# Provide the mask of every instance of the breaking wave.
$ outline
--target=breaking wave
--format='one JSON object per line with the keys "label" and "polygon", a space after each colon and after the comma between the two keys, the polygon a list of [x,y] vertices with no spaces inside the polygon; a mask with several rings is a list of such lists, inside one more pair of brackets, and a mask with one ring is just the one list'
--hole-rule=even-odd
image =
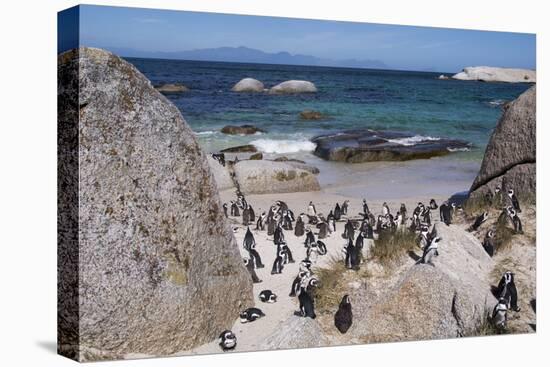
{"label": "breaking wave", "polygon": [[315,150],[316,144],[308,140],[283,140],[262,139],[258,139],[249,143],[253,145],[262,152],[267,153],[279,153],[277,154],[295,153],[303,151],[309,152]]}
{"label": "breaking wave", "polygon": [[440,140],[440,138],[427,136],[415,135],[415,136],[403,138],[393,139],[388,139],[388,142],[394,143],[406,146],[409,146],[417,144],[426,141],[435,141]]}

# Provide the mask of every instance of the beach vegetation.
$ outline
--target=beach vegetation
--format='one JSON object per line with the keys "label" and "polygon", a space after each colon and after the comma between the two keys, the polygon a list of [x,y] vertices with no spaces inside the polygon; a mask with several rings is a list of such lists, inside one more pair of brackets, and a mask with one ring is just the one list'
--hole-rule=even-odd
{"label": "beach vegetation", "polygon": [[374,240],[374,243],[371,249],[371,257],[379,261],[383,265],[390,265],[398,261],[403,256],[410,252],[414,252],[417,247],[417,235],[413,232],[406,230],[402,231],[383,231],[379,234],[378,238]]}

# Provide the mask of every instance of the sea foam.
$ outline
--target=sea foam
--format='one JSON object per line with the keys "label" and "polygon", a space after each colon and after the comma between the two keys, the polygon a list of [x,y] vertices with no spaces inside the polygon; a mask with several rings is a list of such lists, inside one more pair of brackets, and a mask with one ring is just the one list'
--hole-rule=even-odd
{"label": "sea foam", "polygon": [[388,139],[388,142],[394,143],[406,146],[409,146],[417,144],[426,141],[435,141],[440,140],[440,138],[427,136],[415,135],[415,136],[403,138],[392,139]]}
{"label": "sea foam", "polygon": [[281,140],[263,139],[259,139],[250,142],[257,148],[262,152],[267,153],[279,153],[277,154],[295,153],[303,151],[312,151],[316,148],[316,144],[308,140]]}

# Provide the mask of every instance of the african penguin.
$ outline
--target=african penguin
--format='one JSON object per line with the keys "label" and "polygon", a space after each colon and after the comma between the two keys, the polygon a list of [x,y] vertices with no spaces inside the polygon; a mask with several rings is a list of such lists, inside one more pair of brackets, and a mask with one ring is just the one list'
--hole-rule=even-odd
{"label": "african penguin", "polygon": [[294,232],[295,236],[300,237],[304,235],[305,231],[305,224],[303,220],[303,214],[301,214],[298,218],[296,222]]}
{"label": "african penguin", "polygon": [[385,216],[389,214],[390,214],[390,210],[388,205],[385,201],[382,206],[382,215]]}
{"label": "african penguin", "polygon": [[256,223],[256,230],[261,230],[261,231],[265,230],[265,226],[267,215],[265,212],[261,212],[263,213],[258,217],[258,219]]}
{"label": "african penguin", "polygon": [[368,203],[367,205],[366,199],[363,199],[363,206],[362,204],[363,209],[363,213],[365,214],[369,214],[370,211],[369,210]]}
{"label": "african penguin", "polygon": [[221,348],[224,352],[235,348],[237,343],[237,339],[234,333],[230,330],[225,330],[220,334],[219,339],[219,344]]}
{"label": "african penguin", "polygon": [[483,223],[488,220],[489,215],[487,211],[485,211],[477,217],[475,221],[468,229],[469,233],[470,232],[477,230],[481,225]]}
{"label": "african penguin", "polygon": [[450,205],[446,202],[440,206],[440,220],[448,226],[451,224],[452,218],[452,209]]}
{"label": "african penguin", "polygon": [[300,287],[300,285],[305,278],[310,276],[311,272],[308,270],[301,270],[295,278],[291,286],[291,291],[289,295],[291,297],[295,297],[299,291]]}
{"label": "african penguin", "polygon": [[316,226],[319,230],[318,237],[320,239],[324,239],[327,237],[329,230],[329,226],[327,222],[325,221],[321,221],[321,222],[316,225]]}
{"label": "african penguin", "polygon": [[235,201],[231,201],[231,203],[230,212],[231,216],[240,216],[240,212],[236,202]]}
{"label": "african penguin", "polygon": [[315,206],[312,201],[310,201],[308,207],[307,211],[307,215],[310,217],[315,217],[317,215]]}
{"label": "african penguin", "polygon": [[262,310],[252,307],[240,312],[239,318],[241,323],[252,322],[264,316],[266,316],[265,315]]}
{"label": "african penguin", "polygon": [[430,243],[429,245],[424,248],[423,254],[419,261],[420,263],[424,264],[428,264],[433,266],[432,259],[434,256],[438,256],[438,245],[441,239],[440,237],[434,237]]}
{"label": "african penguin", "polygon": [[507,194],[514,209],[519,213],[521,213],[521,210],[519,202],[515,194],[513,189],[509,189]]}
{"label": "african penguin", "polygon": [[494,232],[492,229],[488,230],[483,241],[482,245],[484,249],[490,257],[493,257],[495,248],[494,237]]}
{"label": "african penguin", "polygon": [[327,217],[328,228],[330,233],[334,233],[336,230],[336,221],[334,217],[332,210]]}
{"label": "african penguin", "polygon": [[317,251],[319,254],[320,255],[325,255],[327,254],[327,250],[326,245],[323,241],[317,240],[316,245],[317,243]]}
{"label": "african penguin", "polygon": [[336,221],[340,220],[341,218],[341,209],[338,203],[337,202],[333,212],[334,217]]}
{"label": "african penguin", "polygon": [[514,273],[507,271],[503,275],[498,285],[497,289],[497,293],[501,299],[506,299],[508,308],[517,312],[521,311],[517,304],[518,298],[517,291],[514,279]]}
{"label": "african penguin", "polygon": [[334,318],[334,323],[336,327],[342,334],[346,333],[352,324],[352,308],[349,295],[344,295],[340,303],[337,311]]}
{"label": "african penguin", "polygon": [[272,275],[277,274],[281,274],[284,267],[285,256],[285,252],[281,250],[279,250],[273,264],[271,273]]}
{"label": "african penguin", "polygon": [[343,250],[345,254],[344,262],[347,269],[351,269],[358,270],[359,268],[359,258],[357,248],[354,246],[353,241],[350,237],[348,241],[347,245]]}
{"label": "african penguin", "polygon": [[309,247],[313,245],[316,241],[313,233],[308,227],[305,232],[306,232],[306,238],[304,242],[305,247]]}
{"label": "african penguin", "polygon": [[222,205],[224,214],[227,219],[228,217],[228,207],[227,203],[225,203]]}
{"label": "african penguin", "polygon": [[210,156],[220,164],[225,167],[226,162],[225,161],[225,154],[223,153],[217,153],[219,154],[214,153]]}
{"label": "african penguin", "polygon": [[495,306],[492,315],[491,320],[493,324],[497,329],[502,330],[506,328],[507,318],[507,313],[508,309],[507,304],[505,299],[501,298]]}
{"label": "african penguin", "polygon": [[300,310],[298,314],[303,317],[309,317],[315,320],[316,316],[314,309],[314,299],[312,295],[313,288],[317,286],[317,278],[310,278],[312,279],[304,278],[300,287],[298,294],[299,306]]}
{"label": "african penguin", "polygon": [[264,290],[259,293],[259,298],[262,302],[267,303],[275,303],[277,300],[277,296],[270,290]]}
{"label": "african penguin", "polygon": [[347,215],[348,213],[349,200],[345,200],[342,205],[341,208],[341,214],[343,215]]}
{"label": "african penguin", "polygon": [[435,200],[435,199],[432,198],[429,203],[430,209],[434,210],[438,208],[438,206]]}
{"label": "african penguin", "polygon": [[348,219],[348,220],[345,225],[344,229],[344,233],[342,235],[343,238],[353,240],[354,238],[354,231],[355,229],[352,221]]}
{"label": "african penguin", "polygon": [[281,243],[285,240],[283,231],[281,226],[279,225],[278,224],[274,231],[274,242],[276,245]]}

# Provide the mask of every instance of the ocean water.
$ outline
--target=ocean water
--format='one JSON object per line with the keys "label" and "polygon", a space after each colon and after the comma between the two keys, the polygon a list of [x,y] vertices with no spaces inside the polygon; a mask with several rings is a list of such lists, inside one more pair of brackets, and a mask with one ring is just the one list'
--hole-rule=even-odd
{"label": "ocean water", "polygon": [[[491,133],[501,113],[502,104],[515,98],[530,86],[522,84],[488,83],[470,81],[438,80],[439,73],[300,66],[184,61],[128,58],[131,62],[155,84],[170,83],[183,83],[192,91],[167,96],[179,109],[196,134],[202,147],[210,152],[237,145],[252,143],[265,153],[280,154],[302,154],[312,151],[316,146],[308,140],[317,135],[357,128],[387,129],[411,132],[421,139],[445,137],[463,139],[473,144],[471,151],[454,155],[459,159],[480,160]],[[262,81],[267,88],[286,80],[295,79],[309,80],[315,83],[319,91],[315,94],[281,95],[238,93],[229,91],[234,84],[244,77],[252,77]],[[224,125],[252,124],[268,132],[250,136],[232,136],[223,134],[219,131]],[[325,121],[302,121],[297,114],[306,109],[319,111],[328,116]]]}

